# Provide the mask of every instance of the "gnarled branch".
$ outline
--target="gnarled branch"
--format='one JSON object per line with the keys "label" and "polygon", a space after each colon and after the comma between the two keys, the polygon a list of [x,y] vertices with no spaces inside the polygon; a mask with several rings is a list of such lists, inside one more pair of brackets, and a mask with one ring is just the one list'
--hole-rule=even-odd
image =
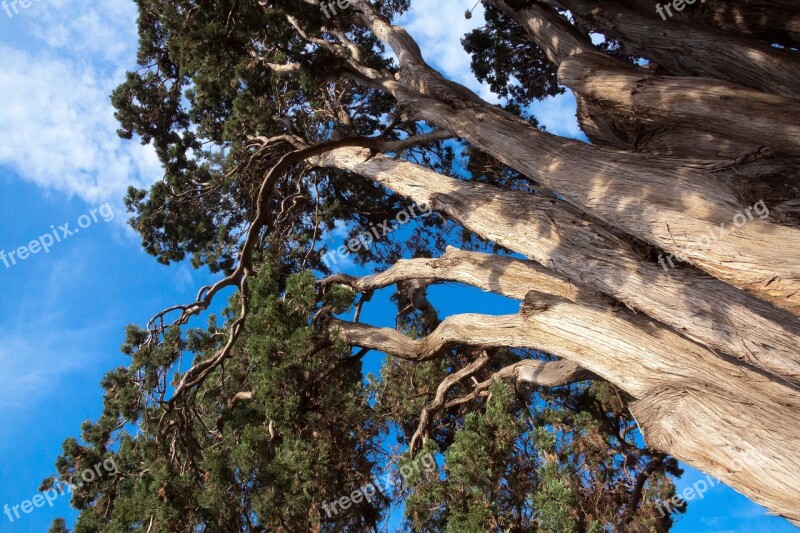
{"label": "gnarled branch", "polygon": [[733,355],[745,362],[765,369],[788,380],[800,381],[800,356],[797,351],[800,334],[800,323],[797,318],[733,287],[693,269],[676,269],[666,272],[657,264],[643,258],[626,243],[597,223],[582,216],[565,203],[549,197],[500,189],[486,184],[459,181],[406,161],[396,161],[380,155],[373,157],[366,149],[342,148],[327,152],[310,163],[352,171],[380,183],[395,192],[450,216],[475,233],[538,262],[576,285],[611,295],[633,309],[642,311],[712,349]]}

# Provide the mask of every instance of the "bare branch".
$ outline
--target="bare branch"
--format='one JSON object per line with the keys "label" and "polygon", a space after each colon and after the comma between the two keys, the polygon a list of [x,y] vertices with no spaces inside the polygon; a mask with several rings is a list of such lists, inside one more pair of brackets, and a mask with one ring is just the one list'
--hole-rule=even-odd
{"label": "bare branch", "polygon": [[551,361],[523,360],[506,367],[495,373],[488,379],[475,385],[474,389],[467,395],[457,398],[446,404],[446,409],[469,402],[481,396],[485,396],[494,382],[498,380],[514,379],[517,383],[527,383],[544,387],[557,387],[588,380],[599,380],[599,377],[570,361]]}
{"label": "bare branch", "polygon": [[[429,403],[423,407],[420,417],[418,427],[411,440],[409,448],[412,455],[416,453],[420,445],[424,445],[428,438],[428,433],[432,416],[444,406],[446,397],[451,388],[467,377],[471,376],[477,372],[489,363],[490,357],[487,351],[482,350],[480,357],[465,367],[447,376],[440,384],[437,389],[434,399]],[[423,442],[420,444],[420,438]]]}
{"label": "bare branch", "polygon": [[363,277],[354,277],[343,273],[335,274],[318,282],[323,287],[333,284],[340,284],[349,286],[358,292],[364,293],[412,279],[425,279],[430,284],[444,282],[456,282],[463,283],[522,301],[530,290],[537,290],[575,301],[578,297],[580,290],[567,279],[533,261],[522,260],[514,258],[461,250],[452,246],[448,246],[444,255],[434,259],[422,258],[407,260],[400,260],[389,269],[383,272]]}
{"label": "bare branch", "polygon": [[636,311],[642,311],[712,349],[733,355],[749,365],[755,365],[785,379],[800,382],[800,357],[797,352],[797,340],[800,336],[800,323],[797,318],[704,273],[691,269],[673,269],[667,276],[658,264],[644,257],[605,226],[579,213],[564,202],[547,196],[505,190],[486,184],[459,181],[406,161],[397,161],[381,155],[373,156],[365,149],[343,148],[327,152],[311,163],[356,172],[422,205],[428,205],[460,222],[464,227],[489,240],[536,261],[580,287],[610,295]]}

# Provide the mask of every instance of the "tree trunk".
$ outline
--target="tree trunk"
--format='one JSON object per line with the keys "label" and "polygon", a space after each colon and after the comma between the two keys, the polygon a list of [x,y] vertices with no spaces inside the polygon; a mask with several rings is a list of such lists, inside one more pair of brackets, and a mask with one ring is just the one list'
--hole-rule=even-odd
{"label": "tree trunk", "polygon": [[661,157],[675,157],[681,159],[706,160],[733,160],[747,154],[758,152],[760,147],[757,143],[734,140],[718,134],[694,128],[666,127],[656,127],[642,122],[633,117],[622,119],[595,102],[590,102],[576,93],[577,109],[577,118],[581,129],[593,144],[623,150],[629,150]]}
{"label": "tree trunk", "polygon": [[640,120],[663,126],[688,128],[700,124],[703,129],[744,142],[752,142],[789,154],[800,155],[800,101],[780,96],[767,94],[726,82],[709,83],[705,78],[681,77],[663,77],[638,69],[623,70],[608,66],[607,57],[597,51],[572,56],[563,61],[558,71],[559,81],[585,97],[604,104],[616,113],[635,116]]}
{"label": "tree trunk", "polygon": [[[654,155],[671,155],[694,156],[703,159],[725,156],[732,158],[757,150],[760,146],[750,137],[733,141],[724,135],[704,131],[707,117],[695,117],[691,127],[677,126],[671,122],[672,110],[663,100],[654,100],[661,113],[658,121],[620,108],[613,95],[604,94],[600,99],[583,94],[570,84],[566,83],[574,91],[578,104],[578,121],[590,140],[619,148],[648,152]],[[549,60],[558,65],[574,55],[595,52],[594,45],[556,12],[542,5],[533,4],[521,9],[513,9],[503,0],[486,0],[487,4],[501,10],[518,21],[531,37],[545,52]],[[621,76],[630,75],[631,65],[602,54],[597,67],[612,72],[617,70]],[[590,10],[583,2],[569,1],[569,8],[578,8],[584,16],[595,16],[598,10]],[[708,102],[701,97],[697,98],[699,113],[704,115],[708,112],[703,104],[714,104],[718,98],[713,94]],[[740,61],[734,59],[735,72],[742,71]],[[637,69],[644,78],[652,75],[647,70]],[[638,85],[631,84],[630,93],[638,93]],[[685,68],[678,71],[687,74],[697,74]],[[609,104],[602,105],[610,98],[613,109],[607,109]],[[675,52],[663,54],[674,60]],[[720,88],[712,81],[711,86],[724,91],[725,87]],[[793,87],[798,81],[790,76]],[[739,52],[746,55],[751,51],[746,49]],[[717,64],[706,59],[703,64]],[[633,11],[634,18],[643,18]],[[717,113],[712,109],[712,121]],[[743,81],[753,82],[749,77]],[[647,39],[653,39],[648,32]],[[775,71],[783,73],[780,67]]]}
{"label": "tree trunk", "polygon": [[612,157],[607,151],[580,143],[556,138],[535,130],[494,110],[468,108],[456,111],[438,101],[419,101],[407,105],[416,105],[424,118],[468,140],[500,161],[564,196],[570,203],[585,209],[610,225],[625,230],[678,256],[687,257],[690,262],[715,276],[795,314],[800,314],[800,232],[760,219],[750,221],[710,246],[698,247],[699,241],[724,224],[729,230],[736,214],[745,212],[730,188],[693,166],[679,165],[668,159],[644,158],[635,154],[617,153]]}
{"label": "tree trunk", "polygon": [[[682,257],[718,277],[796,314],[800,311],[800,232],[763,220],[753,220],[710,247],[697,248],[696,241],[722,223],[729,224],[736,213],[743,210],[733,192],[715,177],[711,177],[695,168],[675,165],[674,161],[644,158],[639,155],[608,150],[549,135],[518,118],[484,102],[465,87],[449,82],[425,64],[417,46],[403,29],[389,24],[365,0],[354,0],[364,14],[364,21],[377,37],[392,47],[400,62],[400,73],[393,78],[369,79],[360,74],[350,73],[356,81],[391,93],[404,108],[418,117],[458,135],[520,173],[561,194],[570,202],[609,224]],[[787,124],[780,136],[788,139],[788,131],[800,131],[794,124]],[[754,92],[760,98],[786,100],[782,97]],[[595,54],[580,54],[567,61],[586,56],[595,58]]]}
{"label": "tree trunk", "polygon": [[[728,81],[765,92],[796,98],[800,93],[800,59],[793,53],[777,49],[747,37],[705,27],[684,23],[679,20],[663,20],[659,17],[647,16],[635,10],[627,9],[613,1],[579,0],[557,0],[559,4],[581,18],[585,25],[598,32],[622,42],[626,53],[651,60],[670,74],[685,76],[698,76]],[[521,10],[514,15],[518,20],[522,17],[534,15]]]}
{"label": "tree trunk", "polygon": [[[795,0],[708,0],[694,5],[695,9],[673,10],[673,20],[697,24],[704,24],[734,33],[750,35],[770,45],[776,43],[786,47],[800,48],[800,6]],[[623,4],[638,9],[643,13],[657,16],[656,5],[667,3],[662,0],[620,0]]]}

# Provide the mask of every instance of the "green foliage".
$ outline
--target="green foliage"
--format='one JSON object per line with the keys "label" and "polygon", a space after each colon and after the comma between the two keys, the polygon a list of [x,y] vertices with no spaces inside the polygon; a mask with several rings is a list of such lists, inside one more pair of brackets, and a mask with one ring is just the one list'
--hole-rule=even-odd
{"label": "green foliage", "polygon": [[538,511],[537,523],[541,531],[547,533],[557,533],[575,530],[576,522],[573,516],[573,510],[575,506],[575,498],[572,491],[563,479],[563,475],[556,464],[549,463],[539,468],[540,485],[533,498],[534,503]]}
{"label": "green foliage", "polygon": [[[213,531],[273,529],[289,523],[294,531],[319,526],[326,530],[377,523],[381,516],[383,504],[365,506],[331,522],[319,514],[320,504],[347,494],[370,479],[374,463],[370,456],[379,428],[370,426],[368,399],[362,382],[360,361],[313,327],[309,319],[318,306],[313,276],[307,272],[289,276],[283,284],[265,269],[249,282],[252,312],[231,361],[211,376],[197,394],[194,417],[188,420],[160,405],[147,406],[146,398],[138,396],[139,409],[131,409],[130,388],[117,386],[121,377],[139,374],[149,384],[159,368],[173,364],[163,348],[132,350],[129,343],[141,338],[142,332],[131,327],[124,350],[133,357],[130,369],[111,371],[104,382],[107,390],[105,408],[99,424],[85,424],[82,437],[90,446],[82,446],[74,439],[67,440],[58,465],[61,477],[102,459],[99,454],[113,435],[120,474],[102,479],[103,485],[81,488],[73,498],[73,505],[83,510],[74,531],[131,531],[150,521],[164,531],[191,531],[201,525]],[[346,308],[352,303],[352,295],[336,290],[325,303]],[[138,424],[140,429],[133,435],[119,426],[100,432],[105,420]],[[174,349],[188,345],[173,328],[164,337]],[[171,423],[184,425],[169,443],[159,428]],[[250,400],[231,402],[236,392],[253,392]],[[201,332],[195,331],[193,344],[202,347]],[[213,323],[206,334],[214,334],[217,328]],[[206,346],[212,352],[217,342]],[[198,353],[200,359],[211,354]]]}
{"label": "green foliage", "polygon": [[[636,472],[651,460],[648,453],[636,448],[631,439],[635,423],[624,410],[624,401],[614,388],[606,384],[547,390],[516,391],[507,384],[496,381],[487,400],[478,411],[464,411],[463,419],[454,413],[444,415],[432,425],[437,428],[424,451],[443,451],[444,467],[441,479],[428,477],[415,483],[405,502],[409,529],[414,531],[495,532],[534,530],[552,532],[603,531],[617,528],[629,501],[628,485],[632,482],[618,466],[621,456]],[[653,505],[672,494],[673,484],[658,470],[648,481],[648,492],[628,524],[631,531],[648,531],[672,526],[670,517],[661,517]],[[663,466],[666,471],[676,476],[681,474],[674,459],[667,459]],[[498,366],[503,366],[503,354],[497,352]],[[624,440],[616,438],[622,431],[628,435]],[[451,422],[459,427],[454,433],[450,428]]]}
{"label": "green foliage", "polygon": [[469,533],[476,533],[503,527],[507,521],[498,505],[502,490],[498,482],[498,466],[506,463],[509,456],[512,452],[515,440],[521,432],[521,423],[509,408],[514,401],[512,389],[498,382],[491,388],[491,396],[484,413],[471,413],[467,415],[464,426],[455,436],[454,442],[445,455],[447,464],[451,513],[448,522],[448,530]]}
{"label": "green foliage", "polygon": [[533,43],[522,27],[512,18],[493,8],[486,8],[486,25],[470,32],[462,41],[464,48],[472,57],[471,68],[477,79],[488,83],[493,92],[504,98],[508,98],[523,106],[529,105],[532,101],[563,93],[565,89],[557,84],[556,68],[547,58],[543,50]]}

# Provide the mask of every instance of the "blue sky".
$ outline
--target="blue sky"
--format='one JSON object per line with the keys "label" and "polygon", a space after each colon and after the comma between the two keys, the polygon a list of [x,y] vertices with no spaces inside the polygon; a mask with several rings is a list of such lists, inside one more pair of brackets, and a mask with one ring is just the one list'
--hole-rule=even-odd
{"label": "blue sky", "polygon": [[[54,473],[54,461],[65,438],[77,435],[82,421],[97,418],[101,407],[100,379],[106,371],[128,362],[119,352],[126,323],[142,324],[161,308],[193,299],[198,287],[212,280],[206,271],[197,272],[185,265],[162,266],[141,251],[138,240],[126,224],[127,215],[120,201],[128,184],[145,186],[161,176],[151,148],[116,138],[117,125],[107,96],[135,61],[135,5],[129,0],[36,0],[10,18],[0,6],[0,250],[9,253],[64,224],[81,231],[9,267],[0,261],[0,329],[4,341],[0,348],[0,505],[14,505],[33,497],[42,479]],[[482,19],[480,8],[469,22],[461,14],[475,2],[456,0],[414,0],[414,10],[402,20],[433,63],[455,79],[472,87],[488,100],[496,101],[486,88],[476,84],[469,73],[469,60],[458,44],[460,37]],[[704,499],[694,501],[674,532],[796,532],[785,520],[766,516],[764,510],[722,484],[707,492]],[[0,513],[0,532],[42,532],[56,516],[73,516],[65,496],[12,522]],[[568,95],[536,106],[536,115],[551,132],[574,137],[579,133],[574,117],[574,102]],[[486,297],[471,299],[467,310],[444,287],[431,290],[432,301],[445,313],[472,311],[504,313],[513,311],[508,302]],[[108,223],[101,217],[78,229],[78,218],[107,203],[115,216]],[[386,298],[378,298],[365,317],[385,326]],[[680,485],[690,484],[703,476],[689,469]]]}

